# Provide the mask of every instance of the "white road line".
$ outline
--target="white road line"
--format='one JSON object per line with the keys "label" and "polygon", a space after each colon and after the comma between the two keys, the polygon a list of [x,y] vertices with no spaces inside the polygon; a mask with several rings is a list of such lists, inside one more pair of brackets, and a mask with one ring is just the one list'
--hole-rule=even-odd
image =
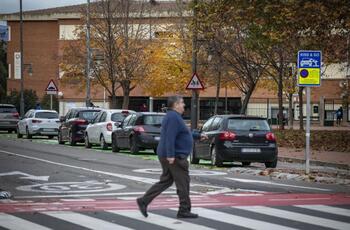
{"label": "white road line", "polygon": [[253,183],[264,184],[277,186],[286,187],[290,187],[306,189],[314,190],[325,191],[332,191],[329,189],[325,189],[313,187],[302,186],[292,185],[277,183],[269,181],[258,180],[244,179],[235,178],[225,177],[227,179],[239,182],[246,183]]}
{"label": "white road line", "polygon": [[194,224],[176,219],[163,216],[151,213],[148,214],[150,215],[146,218],[142,216],[140,212],[130,211],[121,211],[117,210],[119,211],[108,211],[108,212],[123,216],[151,224],[157,225],[171,229],[178,230],[188,229],[203,230],[214,230],[211,228],[207,227],[195,224]]}
{"label": "white road line", "polygon": [[328,206],[324,205],[295,205],[295,207],[298,207],[312,210],[329,213],[338,215],[342,215],[345,216],[350,217],[350,210],[337,207]]}
{"label": "white road line", "polygon": [[114,223],[95,218],[85,215],[77,213],[66,211],[61,211],[59,212],[42,212],[43,214],[66,221],[82,226],[89,229],[95,229],[114,230],[116,229],[121,230],[127,230],[131,229]]}
{"label": "white road line", "polygon": [[199,216],[217,221],[249,228],[259,230],[267,230],[265,229],[274,230],[296,230],[293,228],[287,227],[280,225],[262,221],[252,219],[235,215],[207,209],[201,208],[192,208],[192,209],[194,213],[198,213]]}
{"label": "white road line", "polygon": [[[87,197],[107,196],[121,196],[138,195],[142,195],[145,193],[143,192],[124,192],[120,193],[103,193],[85,194],[78,194],[60,195],[43,195],[25,196],[16,196],[16,199],[27,199],[44,198],[51,198],[78,197]],[[161,194],[176,194],[176,192],[166,191]]]}
{"label": "white road line", "polygon": [[32,229],[39,230],[49,230],[52,228],[48,228],[34,223],[15,216],[3,213],[0,213],[0,226],[10,230],[34,230]]}
{"label": "white road line", "polygon": [[273,208],[261,206],[244,206],[246,207],[240,206],[242,207],[232,207],[235,208],[240,209],[271,216],[287,219],[300,222],[316,225],[326,227],[333,229],[337,229],[346,230],[350,229],[350,224],[343,222],[333,220],[324,218],[317,217],[309,215],[303,214],[298,213],[284,210]]}
{"label": "white road line", "polygon": [[[7,151],[1,150],[0,149],[0,153],[3,153],[16,156],[25,158],[42,162],[55,165],[67,167],[96,173],[115,177],[123,179],[135,181],[148,184],[153,184],[159,181],[160,180],[156,179],[144,177],[135,176],[124,174],[115,173],[91,169],[78,166],[70,165],[62,163],[52,161],[30,156],[15,153]],[[225,190],[226,191],[225,187],[214,186],[202,184],[191,184],[191,187],[199,186],[200,187],[209,187],[217,189]],[[198,194],[202,194],[201,192],[191,191],[191,193]],[[171,187],[175,189],[177,188]]]}

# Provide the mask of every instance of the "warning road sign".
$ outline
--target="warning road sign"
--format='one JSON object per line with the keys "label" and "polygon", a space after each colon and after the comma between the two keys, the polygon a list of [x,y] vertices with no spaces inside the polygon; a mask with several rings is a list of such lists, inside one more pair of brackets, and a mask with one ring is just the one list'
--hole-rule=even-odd
{"label": "warning road sign", "polygon": [[58,92],[58,88],[52,79],[51,79],[47,86],[45,92],[46,90],[47,94],[56,94]]}
{"label": "warning road sign", "polygon": [[194,73],[191,79],[187,85],[186,89],[189,90],[202,90],[204,89],[204,85],[196,73]]}

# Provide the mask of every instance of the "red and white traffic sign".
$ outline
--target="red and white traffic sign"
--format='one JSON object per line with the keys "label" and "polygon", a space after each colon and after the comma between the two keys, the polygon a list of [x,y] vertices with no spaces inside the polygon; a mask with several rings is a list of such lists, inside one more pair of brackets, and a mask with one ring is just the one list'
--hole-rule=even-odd
{"label": "red and white traffic sign", "polygon": [[204,85],[196,73],[194,73],[191,79],[187,85],[186,89],[189,90],[203,90],[205,88]]}
{"label": "red and white traffic sign", "polygon": [[45,90],[47,93],[48,94],[56,94],[58,92],[58,88],[53,79],[51,79],[48,84]]}

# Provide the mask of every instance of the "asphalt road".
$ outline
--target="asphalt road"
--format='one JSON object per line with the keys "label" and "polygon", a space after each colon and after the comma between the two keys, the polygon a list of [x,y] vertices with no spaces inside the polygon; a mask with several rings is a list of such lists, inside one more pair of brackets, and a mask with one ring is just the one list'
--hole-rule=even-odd
{"label": "asphalt road", "polygon": [[0,204],[0,229],[145,229],[205,229],[346,229],[350,229],[350,201],[349,186],[319,184],[315,183],[286,180],[270,180],[266,177],[243,175],[231,172],[229,167],[221,169],[213,169],[206,165],[191,167],[191,192],[194,211],[200,214],[201,219],[181,221],[176,219],[177,200],[175,187],[170,188],[150,206],[152,216],[146,219],[142,217],[136,209],[135,198],[144,193],[159,177],[159,165],[154,154],[151,151],[134,156],[127,152],[115,153],[108,151],[102,151],[98,148],[86,149],[82,146],[75,147],[58,145],[55,140],[37,139],[32,140],[16,139],[14,135],[0,134],[0,189],[10,191],[14,197],[9,200],[2,200]]}

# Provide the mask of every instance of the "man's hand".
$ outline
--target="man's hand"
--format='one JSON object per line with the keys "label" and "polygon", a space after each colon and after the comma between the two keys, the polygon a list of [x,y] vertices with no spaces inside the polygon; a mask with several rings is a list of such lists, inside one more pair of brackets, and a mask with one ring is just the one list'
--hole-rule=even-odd
{"label": "man's hand", "polygon": [[204,140],[208,140],[208,136],[206,134],[202,133],[201,136],[200,140],[203,141]]}
{"label": "man's hand", "polygon": [[167,159],[169,163],[169,164],[173,164],[175,160],[175,158],[173,157],[171,158],[167,158]]}

